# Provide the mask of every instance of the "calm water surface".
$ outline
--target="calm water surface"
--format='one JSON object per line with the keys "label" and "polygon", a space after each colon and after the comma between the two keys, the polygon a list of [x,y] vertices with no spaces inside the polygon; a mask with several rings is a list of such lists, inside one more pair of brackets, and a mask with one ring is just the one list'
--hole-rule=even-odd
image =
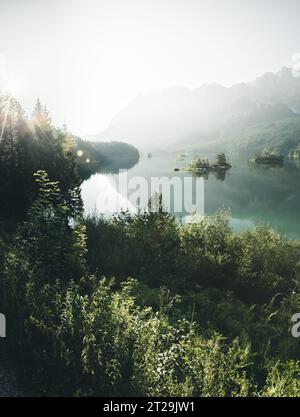
{"label": "calm water surface", "polygon": [[[295,162],[287,160],[283,167],[277,167],[269,168],[251,165],[247,160],[231,158],[232,167],[224,180],[217,179],[212,173],[205,182],[204,191],[204,200],[205,214],[209,215],[214,213],[221,207],[229,209],[231,213],[231,225],[237,231],[248,229],[260,223],[264,223],[285,234],[290,238],[300,238],[300,220],[299,216],[300,202],[300,165]],[[97,212],[113,211],[112,196],[114,202],[117,198],[120,206],[135,210],[126,198],[118,193],[117,183],[118,175],[114,174],[103,174],[99,173],[94,175],[82,184],[82,193],[86,212]],[[127,172],[128,180],[134,177],[143,177],[150,183],[150,178],[166,176],[170,178],[176,176],[184,177],[191,175],[185,171],[174,172],[174,168],[186,167],[193,156],[189,154],[184,162],[176,162],[174,155],[155,155],[151,158],[141,157],[139,163]]]}

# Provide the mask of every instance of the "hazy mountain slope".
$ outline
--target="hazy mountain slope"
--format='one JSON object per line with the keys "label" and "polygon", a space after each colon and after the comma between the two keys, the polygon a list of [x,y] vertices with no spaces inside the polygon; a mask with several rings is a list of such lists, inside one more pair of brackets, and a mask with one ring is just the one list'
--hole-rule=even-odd
{"label": "hazy mountain slope", "polygon": [[290,150],[296,148],[300,142],[300,115],[296,117],[283,119],[270,123],[260,124],[262,125],[251,126],[239,132],[232,133],[227,137],[225,142],[228,149],[249,153],[255,152],[258,149],[264,147],[277,148],[282,153],[286,155],[288,154]]}
{"label": "hazy mountain slope", "polygon": [[242,128],[237,128],[224,133],[216,132],[215,135],[205,142],[200,142],[195,140],[188,143],[177,144],[176,150],[182,150],[198,152],[218,152],[222,151],[230,153],[241,153],[249,155],[264,147],[275,148],[285,155],[286,155],[293,149],[297,148],[300,143],[300,115],[291,117],[271,122],[253,125]]}
{"label": "hazy mountain slope", "polygon": [[284,68],[276,74],[268,73],[250,83],[236,84],[229,88],[216,84],[205,85],[199,88],[191,90],[183,87],[174,87],[148,95],[142,95],[133,100],[130,104],[115,116],[105,131],[88,139],[96,140],[122,140],[141,148],[167,148],[171,145],[206,143],[218,138],[221,133],[224,138],[233,130],[246,128],[267,122],[296,117],[300,106],[300,78],[295,78],[290,69]]}

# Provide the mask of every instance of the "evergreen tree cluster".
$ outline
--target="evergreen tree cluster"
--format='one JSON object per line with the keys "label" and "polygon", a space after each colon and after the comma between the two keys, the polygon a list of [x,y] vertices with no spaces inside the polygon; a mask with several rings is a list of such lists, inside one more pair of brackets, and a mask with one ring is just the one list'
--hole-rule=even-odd
{"label": "evergreen tree cluster", "polygon": [[74,144],[66,130],[54,128],[46,108],[45,108],[38,99],[31,120],[27,119],[20,105],[13,97],[0,96],[0,128],[3,133],[0,143],[0,190],[2,201],[0,208],[0,220],[3,228],[8,221],[21,221],[35,198],[36,190],[33,174],[40,169],[44,169],[52,180],[59,181],[62,192],[66,200],[70,199],[70,191],[79,186],[80,182],[74,150]]}

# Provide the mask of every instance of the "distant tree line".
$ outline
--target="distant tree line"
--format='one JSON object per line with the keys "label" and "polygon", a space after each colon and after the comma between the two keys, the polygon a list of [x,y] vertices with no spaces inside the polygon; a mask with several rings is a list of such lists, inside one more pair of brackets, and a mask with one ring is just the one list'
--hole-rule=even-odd
{"label": "distant tree line", "polygon": [[92,142],[83,140],[79,138],[74,138],[75,143],[78,150],[77,155],[77,161],[80,175],[83,179],[87,179],[93,174],[101,169],[101,172],[117,172],[121,169],[129,169],[139,161],[139,151],[133,146],[123,142],[111,141],[113,142]]}

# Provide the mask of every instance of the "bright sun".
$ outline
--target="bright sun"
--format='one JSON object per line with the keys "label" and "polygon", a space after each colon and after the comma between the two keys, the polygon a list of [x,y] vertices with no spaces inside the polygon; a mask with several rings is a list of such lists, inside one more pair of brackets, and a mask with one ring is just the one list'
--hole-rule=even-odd
{"label": "bright sun", "polygon": [[19,79],[18,79],[8,78],[10,79],[6,79],[4,83],[4,90],[13,95],[17,95],[20,92],[21,88],[21,84]]}

